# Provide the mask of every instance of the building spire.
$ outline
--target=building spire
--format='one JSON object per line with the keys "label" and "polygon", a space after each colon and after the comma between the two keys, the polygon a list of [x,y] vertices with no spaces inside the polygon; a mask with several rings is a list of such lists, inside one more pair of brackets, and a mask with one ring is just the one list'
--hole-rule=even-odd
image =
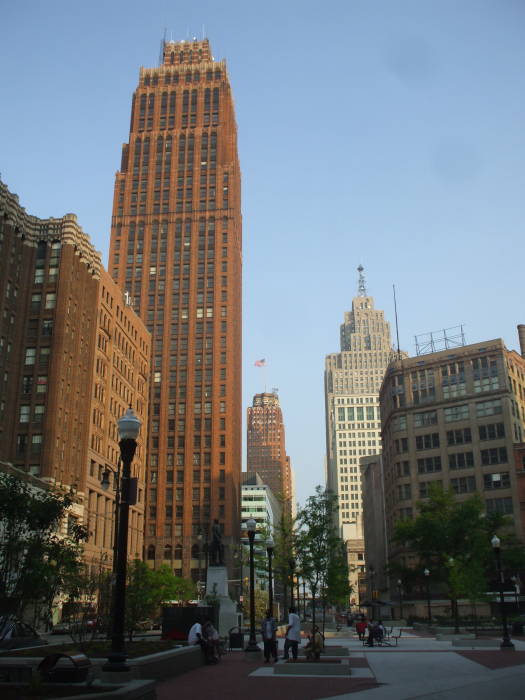
{"label": "building spire", "polygon": [[363,273],[364,269],[362,265],[359,265],[357,269],[359,273],[358,288],[358,296],[365,297],[367,296],[366,284],[365,279]]}

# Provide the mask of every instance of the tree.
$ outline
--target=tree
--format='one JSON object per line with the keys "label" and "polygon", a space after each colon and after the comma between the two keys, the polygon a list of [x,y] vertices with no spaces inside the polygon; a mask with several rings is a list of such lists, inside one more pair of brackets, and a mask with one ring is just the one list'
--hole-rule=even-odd
{"label": "tree", "polygon": [[483,592],[489,589],[487,572],[493,570],[493,554],[490,540],[495,533],[503,530],[501,541],[509,545],[506,556],[517,562],[521,559],[523,565],[523,550],[505,528],[509,521],[500,513],[486,513],[484,500],[476,494],[460,502],[452,490],[444,490],[440,487],[432,487],[427,501],[418,504],[420,514],[412,520],[403,520],[396,523],[394,539],[418,555],[420,572],[425,566],[432,570],[433,581],[440,581],[447,586],[457,620],[457,600],[461,597],[467,597],[474,602],[483,598]]}
{"label": "tree", "polygon": [[288,594],[291,584],[290,558],[293,558],[296,550],[295,533],[295,522],[288,513],[283,499],[282,504],[283,509],[281,519],[274,529],[273,535],[274,543],[273,566],[273,571],[276,584],[276,593],[281,587],[283,595],[283,605],[282,614],[284,620],[287,613],[287,606]]}
{"label": "tree", "polygon": [[136,559],[128,564],[127,572],[126,605],[125,627],[131,641],[134,633],[141,621],[155,616],[162,603],[174,600],[186,600],[196,597],[196,587],[193,582],[174,575],[169,567],[165,565],[156,570],[150,569],[145,562]]}
{"label": "tree", "polygon": [[81,541],[86,538],[86,529],[70,520],[67,534],[61,537],[59,530],[73,502],[73,495],[37,488],[11,474],[0,473],[0,511],[1,515],[0,536],[0,615],[8,615],[37,624],[40,619],[50,620],[53,602],[59,593],[66,589],[70,578],[76,575],[81,566]]}
{"label": "tree", "polygon": [[324,491],[318,485],[315,495],[308,498],[306,504],[299,513],[298,518],[299,530],[297,536],[297,550],[300,566],[304,577],[308,582],[312,597],[312,625],[315,626],[316,598],[319,593],[325,594],[327,587],[328,576],[332,554],[341,542],[335,531],[335,515],[338,508],[336,495],[328,491]]}
{"label": "tree", "polygon": [[347,609],[350,594],[352,590],[349,581],[349,571],[346,547],[343,540],[339,539],[335,544],[329,555],[328,566],[326,580],[326,601],[340,608]]}

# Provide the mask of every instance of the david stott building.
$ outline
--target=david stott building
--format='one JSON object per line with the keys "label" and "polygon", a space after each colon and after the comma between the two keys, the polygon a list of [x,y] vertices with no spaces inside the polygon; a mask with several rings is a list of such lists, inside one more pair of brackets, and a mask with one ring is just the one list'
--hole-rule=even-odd
{"label": "david stott building", "polygon": [[199,564],[196,549],[211,521],[218,518],[226,545],[239,539],[241,443],[241,253],[240,174],[233,100],[225,62],[214,60],[208,40],[164,43],[160,66],[140,69],[138,85],[132,97],[130,137],[123,147],[121,165],[115,183],[109,268],[114,279],[130,293],[135,308],[153,336],[147,460],[148,477],[145,540],[148,561],[154,566],[165,562],[177,573],[199,579]]}

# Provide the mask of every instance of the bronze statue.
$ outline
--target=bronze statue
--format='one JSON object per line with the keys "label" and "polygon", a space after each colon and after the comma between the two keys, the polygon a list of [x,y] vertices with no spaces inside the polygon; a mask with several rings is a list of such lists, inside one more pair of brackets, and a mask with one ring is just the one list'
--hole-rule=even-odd
{"label": "bronze statue", "polygon": [[219,522],[216,518],[211,528],[212,539],[209,548],[209,566],[224,566],[224,546],[222,543],[222,534]]}

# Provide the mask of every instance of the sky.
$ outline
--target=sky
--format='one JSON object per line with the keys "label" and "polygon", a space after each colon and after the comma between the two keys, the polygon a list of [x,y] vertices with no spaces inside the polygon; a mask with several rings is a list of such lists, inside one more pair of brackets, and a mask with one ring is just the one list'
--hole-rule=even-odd
{"label": "sky", "polygon": [[[157,66],[162,36],[175,40],[209,37],[215,59],[226,58],[235,101],[243,188],[244,285],[243,308],[243,413],[256,392],[278,388],[286,426],[287,451],[295,471],[298,501],[304,501],[324,479],[325,433],[323,378],[325,355],[339,350],[339,326],[357,293],[357,265],[364,265],[368,292],[394,324],[392,285],[396,284],[401,348],[415,355],[414,335],[463,324],[467,343],[502,337],[509,348],[518,348],[516,323],[524,323],[523,290],[525,163],[525,3],[521,0],[299,0],[252,2],[245,0],[139,1],[19,0],[2,6],[0,142],[0,176],[30,213],[44,218],[74,212],[107,263],[114,176],[129,132],[131,97],[137,84],[139,67]],[[255,368],[254,361],[265,358],[267,368]]]}

